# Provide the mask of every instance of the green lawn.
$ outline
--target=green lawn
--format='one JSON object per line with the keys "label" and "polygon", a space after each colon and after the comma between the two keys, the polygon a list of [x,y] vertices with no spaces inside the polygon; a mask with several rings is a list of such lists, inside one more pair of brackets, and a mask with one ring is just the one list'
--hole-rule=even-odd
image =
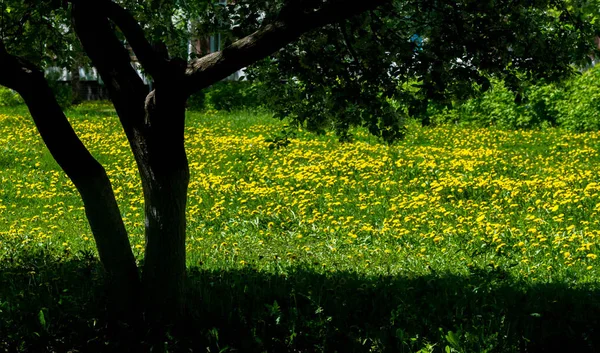
{"label": "green lawn", "polygon": [[[188,114],[186,142],[191,172],[188,206],[189,324],[168,343],[171,349],[218,352],[494,352],[539,351],[561,347],[569,351],[594,352],[600,349],[599,245],[600,229],[600,133],[575,134],[560,130],[510,131],[448,126],[424,129],[411,125],[406,139],[392,146],[383,145],[362,131],[355,131],[355,142],[342,144],[332,135],[316,136],[298,129],[285,148],[274,148],[269,139],[280,137],[283,125],[264,114],[207,112]],[[102,292],[93,240],[77,193],[46,150],[24,108],[1,109],[0,118],[0,350],[116,350],[132,342],[108,339],[102,325]],[[107,170],[114,187],[136,257],[143,260],[143,199],[135,164],[114,112],[106,104],[86,105],[67,112],[78,135]]]}

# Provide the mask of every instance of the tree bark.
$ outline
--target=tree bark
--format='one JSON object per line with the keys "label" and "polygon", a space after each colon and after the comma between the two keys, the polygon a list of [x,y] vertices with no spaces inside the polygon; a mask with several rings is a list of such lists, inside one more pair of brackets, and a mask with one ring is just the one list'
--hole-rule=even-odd
{"label": "tree bark", "polygon": [[175,323],[184,315],[186,259],[185,244],[187,191],[189,182],[189,172],[184,143],[185,98],[180,94],[176,94],[159,88],[155,91],[151,92],[146,101],[146,122],[142,129],[136,128],[132,144],[132,148],[137,160],[143,187],[145,204],[145,223],[146,251],[142,274],[142,285],[145,295],[144,299],[147,317],[152,324],[162,326]]}
{"label": "tree bark", "polygon": [[71,70],[71,81],[70,79],[72,96],[71,99],[71,103],[74,105],[80,104],[83,100],[81,94],[81,82],[80,78],[79,67],[75,64]]}
{"label": "tree bark", "polygon": [[[146,239],[145,256],[142,272],[143,301],[147,325],[160,330],[177,321],[184,311],[184,286],[186,266],[185,241],[187,189],[189,181],[189,170],[184,144],[185,102],[187,97],[181,88],[185,69],[185,62],[159,59],[158,53],[154,53],[134,21],[118,5],[107,2],[79,2],[74,4],[72,12],[75,28],[84,48],[108,87],[111,99],[116,109],[135,158],[142,183],[145,206],[145,235]],[[137,56],[150,68],[155,80],[155,90],[149,93],[130,64],[130,58],[102,12],[112,10],[117,12],[114,17],[128,36],[129,43],[133,46]]]}
{"label": "tree bark", "polygon": [[103,167],[92,157],[73,131],[64,114],[54,99],[49,87],[44,87],[40,81],[37,90],[21,94],[29,109],[38,130],[50,152],[75,185],[83,201],[86,215],[95,240],[101,262],[106,271],[109,306],[112,318],[118,320],[133,321],[139,310],[140,279],[127,234],[110,181]]}

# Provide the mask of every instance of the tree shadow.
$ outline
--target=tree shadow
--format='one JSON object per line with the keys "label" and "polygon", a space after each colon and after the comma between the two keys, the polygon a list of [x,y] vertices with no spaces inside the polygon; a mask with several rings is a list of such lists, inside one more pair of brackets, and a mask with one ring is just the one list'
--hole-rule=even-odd
{"label": "tree shadow", "polygon": [[298,352],[416,352],[435,343],[435,351],[446,352],[551,352],[562,351],[595,352],[600,351],[600,300],[598,288],[573,288],[565,283],[527,285],[504,272],[489,268],[475,270],[468,276],[438,274],[416,277],[401,277],[389,276],[367,277],[354,273],[340,272],[321,274],[301,269],[280,276],[261,273],[252,269],[222,272],[193,269],[189,275],[195,301],[191,302],[196,331],[210,333],[211,326],[218,329],[218,337],[212,337],[212,345],[236,347],[239,351]]}
{"label": "tree shadow", "polygon": [[[188,278],[188,317],[172,330],[162,345],[172,352],[519,352],[596,352],[600,350],[600,295],[598,287],[559,283],[530,285],[492,268],[474,270],[467,277],[441,274],[413,277],[384,276],[370,277],[348,272],[320,273],[299,267],[286,274],[269,274],[249,267],[239,270],[222,271],[190,268]],[[146,351],[157,344],[144,330],[110,329],[106,322],[101,272],[97,261],[90,254],[79,254],[57,259],[38,255],[11,261],[4,261],[0,268],[0,351],[52,351],[63,352],[124,351]]]}

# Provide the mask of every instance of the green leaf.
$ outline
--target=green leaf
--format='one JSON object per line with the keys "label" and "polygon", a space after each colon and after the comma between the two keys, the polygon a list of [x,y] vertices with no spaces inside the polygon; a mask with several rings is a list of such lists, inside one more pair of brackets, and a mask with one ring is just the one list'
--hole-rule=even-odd
{"label": "green leaf", "polygon": [[449,330],[447,334],[445,337],[448,342],[455,348],[459,348],[460,347],[459,338],[454,332],[450,331]]}
{"label": "green leaf", "polygon": [[45,329],[47,328],[47,324],[43,310],[44,309],[40,309],[39,313],[38,314],[38,320],[43,328]]}

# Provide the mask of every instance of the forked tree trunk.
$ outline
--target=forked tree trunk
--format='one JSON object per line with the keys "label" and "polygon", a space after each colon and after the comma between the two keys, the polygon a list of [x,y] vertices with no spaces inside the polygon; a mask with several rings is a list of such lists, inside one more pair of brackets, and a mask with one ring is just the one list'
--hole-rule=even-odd
{"label": "forked tree trunk", "polygon": [[[71,13],[75,30],[86,52],[108,87],[111,99],[114,104],[135,157],[141,177],[145,203],[145,218],[146,252],[142,275],[143,300],[149,324],[160,326],[174,322],[184,311],[184,286],[186,266],[185,241],[186,220],[185,216],[189,171],[184,145],[185,100],[188,96],[267,56],[311,30],[374,8],[390,0],[352,1],[334,0],[317,7],[294,1],[284,7],[276,20],[263,26],[255,32],[237,41],[221,51],[204,56],[189,63],[181,59],[169,58],[168,53],[152,46],[145,36],[143,28],[127,10],[113,1],[72,1]],[[140,77],[131,66],[131,57],[115,34],[113,23],[117,25],[131,46],[145,70],[156,82],[156,89],[146,96],[146,89]]]}
{"label": "forked tree trunk", "polygon": [[[149,325],[160,328],[175,322],[183,312],[185,269],[185,211],[189,173],[184,146],[185,102],[187,96],[183,90],[182,80],[186,66],[184,61],[163,62],[162,72],[154,77],[156,89],[149,93],[139,76],[130,64],[130,56],[114,33],[114,29],[98,7],[102,4],[110,7],[111,2],[73,2],[72,15],[76,31],[86,51],[109,89],[109,93],[130,144],[141,177],[145,206],[145,229],[146,243],[144,263],[142,273],[142,296],[140,300],[144,305],[146,321]],[[137,56],[143,58],[143,52]],[[137,43],[135,39],[129,43]]]}

